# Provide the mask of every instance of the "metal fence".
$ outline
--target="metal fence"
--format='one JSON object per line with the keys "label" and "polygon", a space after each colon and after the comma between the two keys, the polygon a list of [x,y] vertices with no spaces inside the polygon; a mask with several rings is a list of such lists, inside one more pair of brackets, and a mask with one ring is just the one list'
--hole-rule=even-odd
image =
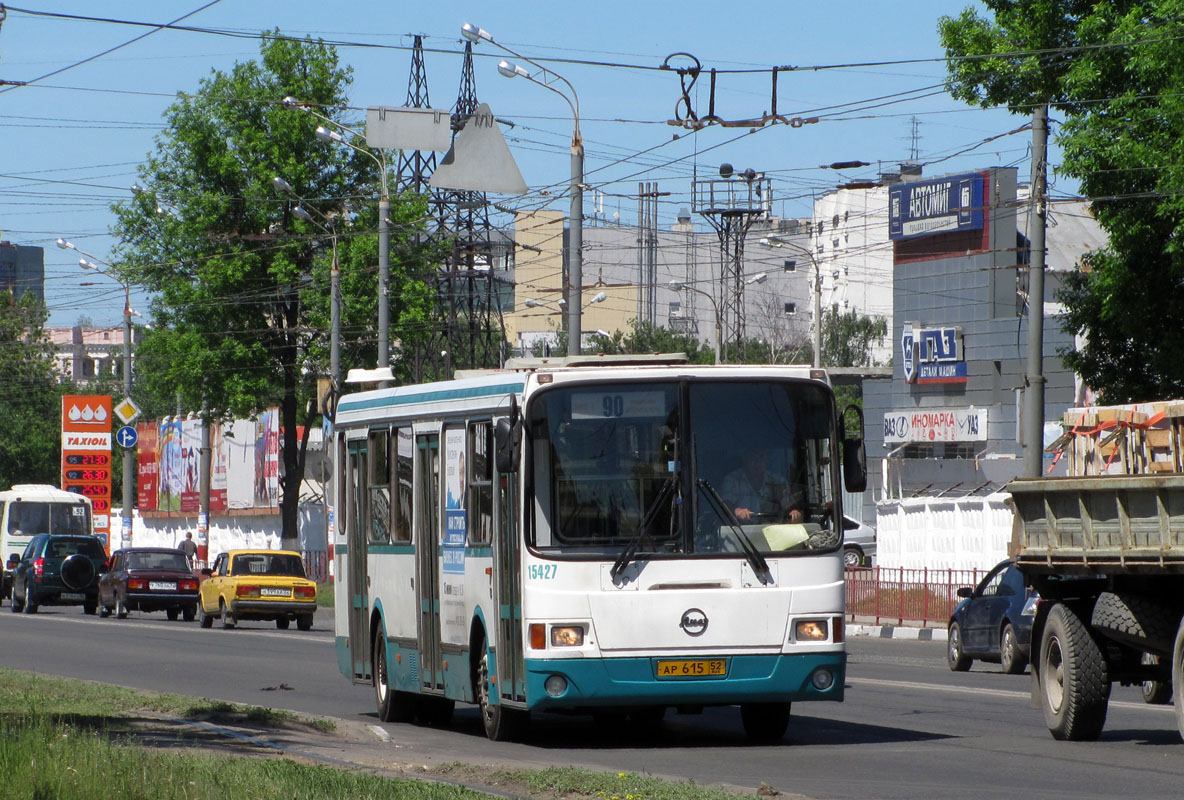
{"label": "metal fence", "polygon": [[975,587],[988,570],[944,569],[871,568],[850,568],[846,570],[846,611],[849,619],[874,619],[876,624],[913,622],[946,624],[954,608],[960,600],[956,593],[959,587]]}

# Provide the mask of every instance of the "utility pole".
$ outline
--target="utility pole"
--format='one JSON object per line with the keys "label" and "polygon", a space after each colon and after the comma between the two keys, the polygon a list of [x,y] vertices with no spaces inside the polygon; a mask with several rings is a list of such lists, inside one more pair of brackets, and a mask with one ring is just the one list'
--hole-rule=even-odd
{"label": "utility pole", "polygon": [[208,402],[203,401],[201,416],[202,425],[201,434],[199,472],[199,506],[197,543],[198,547],[197,559],[204,564],[208,561],[209,545],[210,496],[212,463],[211,452],[211,436],[209,407]]}
{"label": "utility pole", "polygon": [[1029,334],[1022,423],[1025,477],[1039,477],[1042,471],[1045,380],[1042,369],[1043,347],[1043,325],[1046,213],[1047,104],[1041,104],[1034,110],[1032,125],[1031,220],[1029,234],[1030,242],[1028,308]]}

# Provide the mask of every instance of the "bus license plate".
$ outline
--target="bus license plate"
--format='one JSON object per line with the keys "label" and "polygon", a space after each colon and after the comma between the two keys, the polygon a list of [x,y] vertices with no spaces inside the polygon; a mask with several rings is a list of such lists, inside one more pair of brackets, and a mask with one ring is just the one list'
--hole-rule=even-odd
{"label": "bus license plate", "polygon": [[660,660],[657,664],[657,678],[671,678],[721,676],[726,675],[726,662],[722,659],[696,659],[692,660]]}

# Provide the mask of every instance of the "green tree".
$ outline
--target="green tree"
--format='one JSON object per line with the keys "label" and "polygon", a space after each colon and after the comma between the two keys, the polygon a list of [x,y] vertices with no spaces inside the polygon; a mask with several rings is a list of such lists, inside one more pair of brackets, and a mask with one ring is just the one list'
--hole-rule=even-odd
{"label": "green tree", "polygon": [[1028,113],[1035,103],[1048,103],[1065,118],[1056,139],[1064,154],[1059,173],[1079,179],[1083,193],[1093,199],[1092,212],[1110,236],[1109,247],[1086,255],[1081,270],[1067,275],[1058,297],[1067,309],[1062,325],[1067,332],[1083,335],[1085,345],[1059,354],[1108,403],[1179,397],[1184,389],[1184,291],[1184,136],[1184,0],[1123,0],[1107,3],[1061,0],[986,0],[995,20],[982,20],[969,9],[956,19],[942,19],[940,29],[950,60],[951,93],[984,106],[1005,105],[1016,113]]}
{"label": "green tree", "polygon": [[60,485],[60,448],[61,390],[56,379],[52,345],[43,339],[43,328],[47,315],[44,304],[29,292],[16,301],[9,291],[0,291],[0,397],[0,429],[6,433],[0,439],[0,488],[7,488],[16,483],[40,483]]}
{"label": "green tree", "polygon": [[[260,60],[237,64],[229,73],[214,71],[193,94],[182,95],[166,114],[167,126],[139,173],[151,192],[140,192],[132,204],[114,207],[121,246],[115,270],[121,278],[152,290],[154,325],[136,349],[142,389],[164,404],[176,396],[191,411],[208,404],[208,419],[246,416],[275,404],[280,408],[282,431],[281,515],[283,538],[297,536],[297,506],[317,376],[327,374],[331,236],[294,215],[295,200],[276,193],[272,178],[282,176],[300,196],[330,218],[337,235],[343,296],[342,365],[375,363],[376,251],[378,169],[368,154],[319,142],[314,135],[317,119],[281,101],[294,96],[333,121],[343,119],[351,71],[339,65],[335,49],[318,42],[263,37]],[[424,274],[416,239],[423,206],[392,198],[391,286],[393,323],[406,310],[402,305],[409,274]]]}
{"label": "green tree", "polygon": [[856,311],[841,312],[833,307],[823,312],[821,339],[821,365],[835,367],[852,367],[877,366],[872,354],[873,346],[882,343],[888,332],[887,322],[884,318],[861,315]]}

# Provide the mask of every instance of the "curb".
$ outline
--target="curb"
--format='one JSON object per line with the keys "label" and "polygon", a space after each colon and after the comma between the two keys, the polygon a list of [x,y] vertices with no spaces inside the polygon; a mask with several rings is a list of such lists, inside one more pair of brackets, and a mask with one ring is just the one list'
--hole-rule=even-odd
{"label": "curb", "polygon": [[852,636],[864,636],[885,639],[916,640],[923,641],[939,641],[944,642],[948,640],[946,628],[923,628],[893,625],[869,625],[851,624],[846,627],[847,635]]}

